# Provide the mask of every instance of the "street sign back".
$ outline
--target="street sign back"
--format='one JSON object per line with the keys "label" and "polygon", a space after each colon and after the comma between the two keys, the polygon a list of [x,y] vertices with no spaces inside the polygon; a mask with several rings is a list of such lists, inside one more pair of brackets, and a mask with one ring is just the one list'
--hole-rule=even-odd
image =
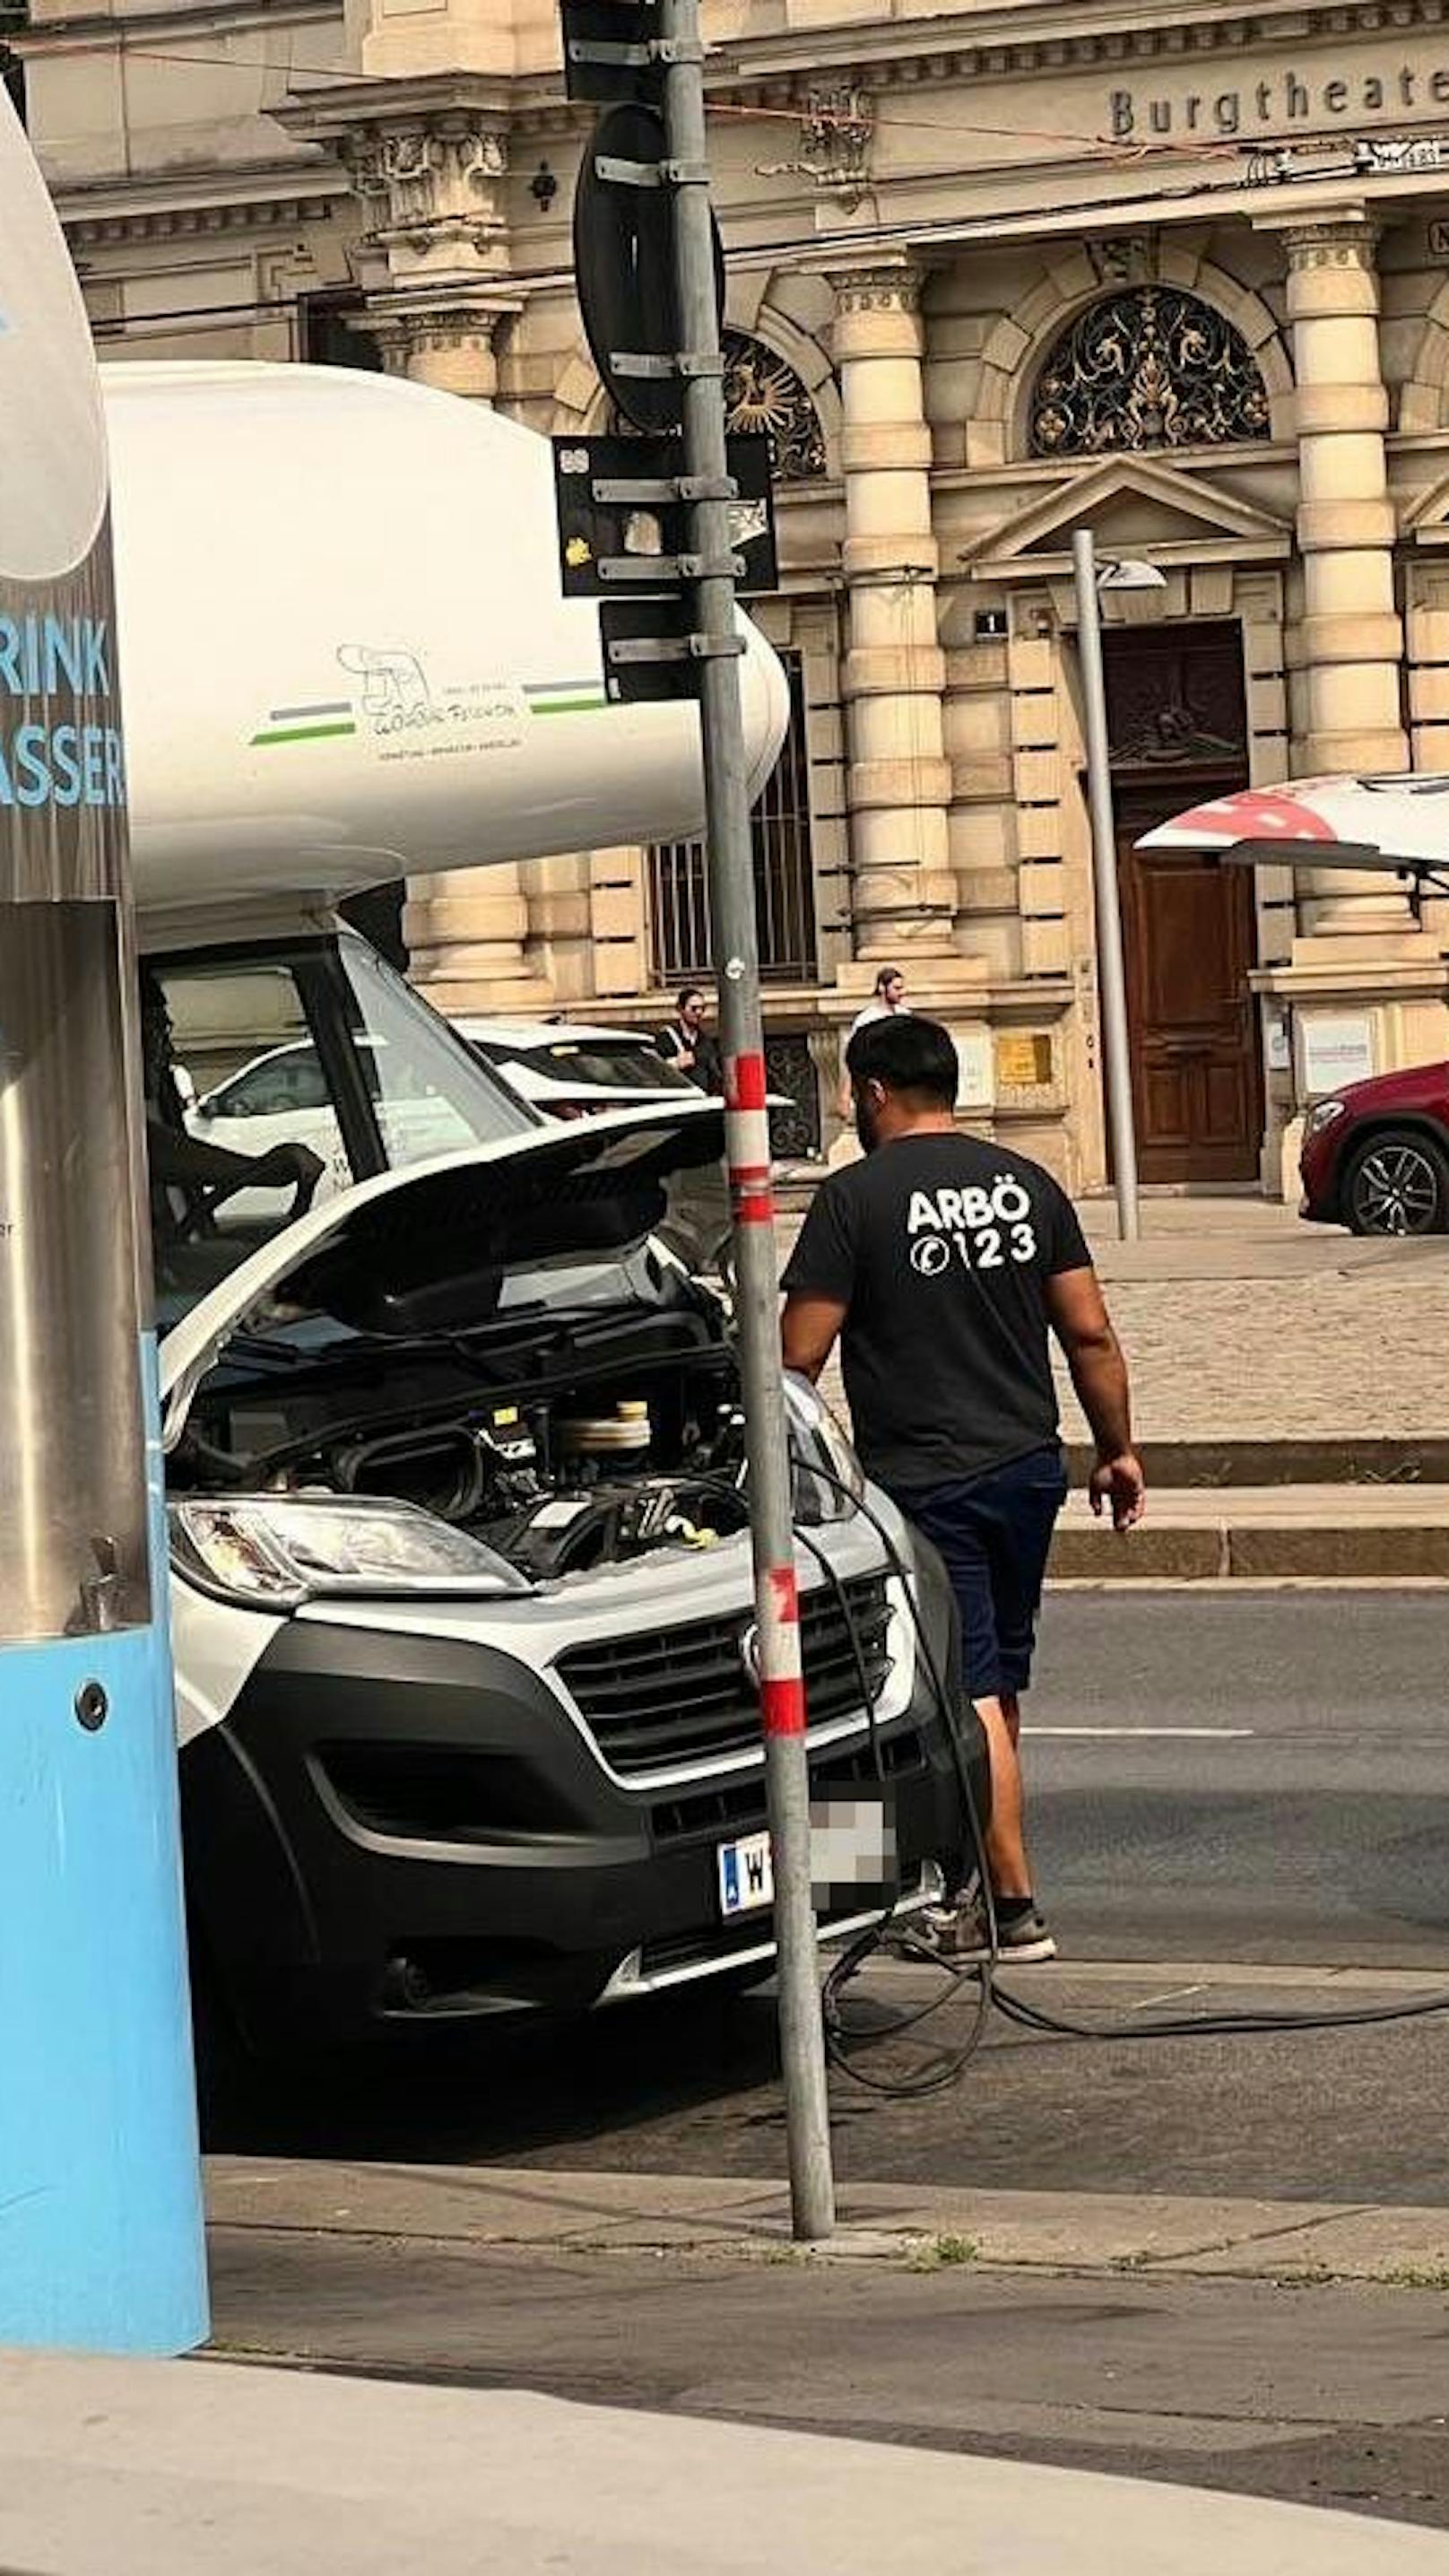
{"label": "street sign back", "polygon": [[[606,694],[613,703],[628,703],[698,697],[700,664],[691,649],[695,620],[692,598],[685,592],[670,598],[607,600],[600,607],[600,622],[604,651]],[[641,648],[650,658],[616,660],[615,647]]]}
{"label": "street sign back", "polygon": [[[683,447],[676,437],[616,437],[561,438],[553,441],[562,587],[566,595],[605,598],[628,593],[668,595],[678,587],[679,575],[671,568],[689,548],[689,502],[668,490],[684,472]],[[769,440],[763,434],[733,437],[726,443],[729,473],[739,489],[730,506],[730,544],[744,566],[736,585],[744,596],[763,594],[778,588]],[[600,568],[622,562],[637,568],[627,575]],[[655,559],[661,569],[651,585],[647,567]]]}
{"label": "street sign back", "polygon": [[650,59],[649,47],[659,33],[657,0],[562,0],[562,26],[565,87],[568,98],[607,104],[637,99],[658,105],[662,97],[663,65]]}
{"label": "street sign back", "polygon": [[[584,148],[574,199],[573,243],[576,287],[587,339],[598,371],[620,413],[642,431],[664,433],[682,426],[684,383],[675,363],[680,347],[674,279],[674,191],[662,174],[667,152],[664,123],[656,110],[637,101],[609,109]],[[602,174],[601,163],[659,172],[657,185]],[[717,225],[714,229],[717,299],[723,311],[724,265]],[[631,373],[627,360],[642,359],[647,372]]]}

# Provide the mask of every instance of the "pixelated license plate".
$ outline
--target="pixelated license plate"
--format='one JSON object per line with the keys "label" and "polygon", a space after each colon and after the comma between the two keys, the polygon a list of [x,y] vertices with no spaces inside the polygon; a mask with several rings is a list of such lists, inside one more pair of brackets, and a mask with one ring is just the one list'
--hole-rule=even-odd
{"label": "pixelated license plate", "polygon": [[774,1901],[774,1884],[769,1832],[761,1832],[718,1846],[717,1857],[721,1911],[725,1919],[769,1907]]}

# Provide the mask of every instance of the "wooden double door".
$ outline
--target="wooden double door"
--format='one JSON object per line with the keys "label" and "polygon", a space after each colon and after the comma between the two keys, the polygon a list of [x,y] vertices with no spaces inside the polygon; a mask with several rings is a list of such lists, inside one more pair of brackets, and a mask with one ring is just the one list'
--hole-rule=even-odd
{"label": "wooden double door", "polygon": [[1109,715],[1139,1173],[1144,1182],[1220,1184],[1250,1181],[1258,1176],[1264,1112],[1257,1006],[1246,979],[1257,958],[1252,874],[1189,851],[1141,851],[1134,846],[1142,833],[1186,808],[1247,784],[1240,632],[1233,627],[1140,629],[1106,639]]}

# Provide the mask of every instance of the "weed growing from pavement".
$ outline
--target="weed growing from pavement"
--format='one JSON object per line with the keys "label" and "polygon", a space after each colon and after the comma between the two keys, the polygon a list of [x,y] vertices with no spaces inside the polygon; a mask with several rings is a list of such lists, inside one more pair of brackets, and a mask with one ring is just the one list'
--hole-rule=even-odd
{"label": "weed growing from pavement", "polygon": [[977,2259],[979,2247],[975,2239],[957,2234],[943,2234],[924,2241],[910,2256],[907,2268],[914,2273],[927,2273],[971,2263]]}

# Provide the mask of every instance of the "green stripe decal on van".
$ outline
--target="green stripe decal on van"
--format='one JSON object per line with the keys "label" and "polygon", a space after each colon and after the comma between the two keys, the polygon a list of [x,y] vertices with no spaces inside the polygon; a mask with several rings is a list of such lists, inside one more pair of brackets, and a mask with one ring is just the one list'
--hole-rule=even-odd
{"label": "green stripe decal on van", "polygon": [[266,729],[258,732],[251,737],[252,748],[333,738],[354,736],[357,730],[355,722],[350,720]]}
{"label": "green stripe decal on van", "polygon": [[542,684],[525,684],[524,695],[531,714],[544,715],[594,711],[606,707],[608,703],[601,684],[589,678]]}

